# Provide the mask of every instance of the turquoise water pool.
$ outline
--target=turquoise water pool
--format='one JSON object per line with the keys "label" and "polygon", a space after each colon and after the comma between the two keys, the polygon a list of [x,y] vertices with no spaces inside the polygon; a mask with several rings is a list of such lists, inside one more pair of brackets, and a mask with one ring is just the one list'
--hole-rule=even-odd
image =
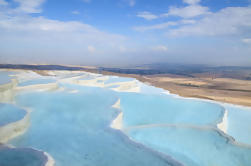
{"label": "turquoise water pool", "polygon": [[[25,133],[9,141],[8,144],[13,145],[18,148],[34,148],[49,153],[54,159],[56,163],[55,166],[130,166],[132,165],[149,166],[250,166],[251,160],[251,147],[238,144],[238,142],[251,144],[251,131],[250,124],[251,114],[249,109],[244,109],[240,107],[225,106],[200,100],[188,99],[165,94],[163,89],[157,88],[139,82],[135,83],[141,88],[141,93],[116,92],[108,88],[91,87],[76,85],[78,83],[67,84],[62,81],[58,90],[46,91],[41,92],[35,91],[18,91],[14,100],[15,105],[7,104],[0,104],[0,126],[18,120],[24,116],[25,111],[19,108],[26,107],[32,110],[30,117],[30,124]],[[75,77],[75,74],[65,76],[60,72],[60,76],[48,77],[42,77],[42,79],[35,79],[19,84],[22,86],[51,83],[57,81],[55,79]],[[123,113],[123,132],[110,128],[110,125],[119,113],[119,110],[112,108],[112,105],[118,101],[120,98],[120,106]],[[227,122],[228,126],[227,131],[228,135],[224,134],[217,129],[217,124],[221,122],[226,109],[228,111]],[[131,79],[116,77],[109,77],[111,78],[103,82],[106,84],[129,81],[135,80]],[[94,79],[101,76],[96,76],[83,73],[83,80]],[[7,156],[12,157],[20,156],[21,155],[13,152],[7,152]],[[33,160],[26,159],[26,156],[21,156],[26,162],[23,166],[29,165]],[[6,160],[1,157],[1,151],[0,150],[0,165]],[[39,165],[40,159],[35,157],[38,163],[33,166]],[[69,90],[77,92],[69,94]],[[234,141],[231,136],[235,138],[237,142]]]}
{"label": "turquoise water pool", "polygon": [[120,93],[121,103],[121,108],[123,111],[123,125],[126,127],[141,125],[164,124],[173,124],[196,125],[210,125],[214,126],[221,121],[224,113],[224,108],[216,104],[195,100],[176,98],[163,94],[148,94],[126,93]]}
{"label": "turquoise water pool", "polygon": [[135,80],[132,78],[123,77],[109,76],[109,79],[104,82],[105,84],[109,84],[119,82],[127,82]]}
{"label": "turquoise water pool", "polygon": [[228,127],[227,129],[227,133],[235,138],[238,142],[251,145],[251,108],[235,107],[237,106],[226,105],[225,107],[228,111],[228,119],[227,123]]}
{"label": "turquoise water pool", "polygon": [[34,79],[22,82],[17,85],[22,86],[26,86],[40,84],[47,84],[56,82],[56,80],[51,78],[46,78],[48,79],[42,78],[40,79]]}
{"label": "turquoise water pool", "polygon": [[164,93],[162,92],[166,92],[166,91],[160,88],[159,88],[152,86],[142,83],[138,83],[140,87],[140,90],[141,94],[158,94],[159,95]]}
{"label": "turquoise water pool", "polygon": [[15,122],[19,120],[23,119],[26,114],[26,111],[15,106],[11,104],[8,104],[0,103],[0,127],[6,125],[10,123]]}
{"label": "turquoise water pool", "polygon": [[0,145],[0,165],[3,166],[45,166],[45,165],[47,161],[47,157],[42,152],[27,148],[11,148],[5,147]]}
{"label": "turquoise water pool", "polygon": [[67,166],[71,165],[78,166],[88,165],[111,166],[146,165],[159,166],[178,165],[167,157],[163,157],[141,146],[137,145],[125,137],[121,132],[114,130],[109,127],[111,121],[115,118],[118,113],[115,109],[111,108],[111,105],[115,103],[118,98],[115,92],[101,88],[81,87],[79,86],[65,85],[66,88],[74,88],[79,90],[79,93],[75,94],[71,94],[63,92],[55,92],[25,93],[21,94],[16,97],[17,104],[26,107],[32,108],[31,119],[30,126],[26,133],[10,141],[9,143],[18,147],[31,147],[48,152],[55,160],[58,166]]}
{"label": "turquoise water pool", "polygon": [[208,129],[177,126],[166,126],[164,127],[153,127],[136,129],[132,129],[128,131],[129,136],[135,141],[139,142],[143,144],[148,147],[155,149],[163,153],[168,154],[177,160],[183,162],[187,166],[249,166],[251,162],[251,150],[250,148],[234,145],[231,141],[216,130]]}

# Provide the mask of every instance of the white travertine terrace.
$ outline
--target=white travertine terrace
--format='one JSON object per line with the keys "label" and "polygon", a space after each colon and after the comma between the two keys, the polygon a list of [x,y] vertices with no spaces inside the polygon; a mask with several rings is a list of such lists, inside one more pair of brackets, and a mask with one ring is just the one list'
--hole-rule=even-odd
{"label": "white travertine terrace", "polygon": [[0,143],[5,143],[9,141],[11,139],[23,134],[28,127],[29,125],[30,113],[31,112],[26,110],[27,113],[26,114],[23,119],[19,120],[20,121],[13,122],[3,126],[0,126]]}
{"label": "white travertine terrace", "polygon": [[222,119],[222,122],[218,124],[217,125],[218,128],[225,133],[227,133],[227,126],[228,128],[227,122],[228,112],[229,111],[225,110],[224,115]]}
{"label": "white travertine terrace", "polygon": [[[123,119],[123,112],[121,111],[118,115],[112,122],[110,126],[110,127],[114,129],[121,130],[123,127],[123,121],[122,123]],[[120,99],[118,99],[118,100],[112,107],[116,109],[120,110]]]}
{"label": "white travertine terrace", "polygon": [[6,84],[0,85],[0,102],[11,103],[9,102],[13,101],[13,99],[15,95],[15,87],[16,87],[18,82],[17,81],[16,79],[12,79],[12,81],[10,83]]}
{"label": "white travertine terrace", "polygon": [[137,83],[137,80],[132,81],[124,82],[115,83],[107,85],[107,86],[118,85],[119,85],[119,87],[113,88],[112,89],[112,90],[120,92],[132,92],[139,93],[140,91],[140,87]]}
{"label": "white travertine terrace", "polygon": [[55,90],[59,88],[58,84],[55,82],[56,83],[41,84],[30,85],[24,86],[19,87],[21,86],[19,86],[15,88],[17,91],[24,91],[33,90],[44,91],[48,91]]}
{"label": "white travertine terrace", "polygon": [[46,152],[43,153],[46,155],[47,159],[47,164],[46,162],[45,166],[54,166],[55,164],[55,162],[53,158],[51,157],[53,156],[51,156]]}
{"label": "white travertine terrace", "polygon": [[[64,91],[68,93],[78,93],[79,91],[71,88],[67,89],[62,87],[60,83],[73,84],[83,86],[99,87],[104,88],[108,88],[114,91],[121,92],[130,92],[137,93],[141,92],[141,82],[135,80],[123,82],[119,82],[108,83],[105,82],[110,79],[110,76],[105,76],[98,74],[94,74],[83,72],[61,71],[48,71],[49,77],[53,77],[56,81],[55,83],[39,84],[24,86],[21,87],[17,86],[17,80],[3,86],[0,86],[0,90],[3,90],[4,93],[0,93],[0,101],[5,101],[3,102],[11,101],[16,92],[23,91],[31,90],[40,91],[49,91],[51,90]],[[8,141],[8,139],[14,138],[14,137],[23,133],[29,124],[29,111],[23,120],[6,125],[6,126],[0,127],[0,142],[4,143]],[[111,128],[119,130],[126,131],[127,129],[124,125],[123,129],[123,113],[120,106],[120,100],[119,98],[112,107],[119,110],[119,115],[114,119],[110,125]],[[228,133],[227,134],[228,124],[228,111],[224,109],[224,116],[222,116],[222,121],[217,124],[217,126],[210,126],[210,129],[216,129],[226,137],[228,138]],[[27,80],[34,79],[42,77],[33,72],[18,73],[18,79]],[[55,162],[51,156],[45,152],[44,152],[48,159],[46,166],[53,166]],[[159,126],[172,125],[174,124],[152,124],[154,125],[136,126],[135,127],[141,128]],[[224,107],[224,103],[210,101],[202,99],[195,99],[198,100],[202,100],[219,104]],[[179,98],[184,98],[174,94],[171,94],[167,91],[163,92],[167,94]],[[69,74],[65,78],[63,74]],[[89,75],[91,79],[83,79],[88,77]],[[208,127],[204,127],[200,129],[205,129]],[[29,74],[33,75],[29,78]],[[84,75],[77,75],[82,73]],[[70,75],[75,73],[76,75]],[[9,134],[3,134],[7,132]],[[233,142],[232,138],[229,137]],[[191,125],[187,127],[192,127]]]}
{"label": "white travertine terrace", "polygon": [[[21,90],[37,90],[35,89],[44,90],[50,90],[57,89],[58,87],[57,83],[48,84],[42,85],[34,85],[22,87],[18,87],[18,80],[34,79],[35,78],[41,77],[41,76],[33,72],[29,72],[25,71],[26,72],[18,73],[15,78],[13,78],[10,83],[0,85],[0,102],[5,103],[13,103],[14,97],[17,92]],[[7,143],[9,140],[23,134],[29,126],[30,116],[31,109],[25,108],[26,114],[22,119],[15,122],[10,123],[3,126],[0,126],[0,143],[3,144]],[[48,153],[44,152],[43,152],[47,159],[45,166],[52,166],[56,165],[54,160]],[[16,147],[11,147],[14,148]]]}
{"label": "white travertine terrace", "polygon": [[[224,114],[222,118],[222,121],[217,124],[217,128],[224,133],[227,134],[228,122],[227,124],[228,115],[228,111],[226,110],[224,110]],[[206,100],[206,99],[190,98],[186,97],[186,99],[188,99],[199,100],[208,102],[218,104],[222,106],[224,108],[225,108],[224,105],[225,103],[220,102],[216,101]],[[179,98],[185,98],[183,97],[182,97],[176,94],[170,94],[170,92],[166,91],[168,92],[163,92],[164,94],[171,95],[174,97]]]}

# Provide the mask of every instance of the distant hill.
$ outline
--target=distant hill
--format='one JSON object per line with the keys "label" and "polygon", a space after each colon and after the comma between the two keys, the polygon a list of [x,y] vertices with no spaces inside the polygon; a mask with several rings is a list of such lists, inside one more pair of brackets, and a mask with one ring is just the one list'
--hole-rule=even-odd
{"label": "distant hill", "polygon": [[32,70],[68,70],[72,71],[85,70],[89,70],[88,68],[80,67],[69,66],[57,65],[32,65],[16,64],[0,64],[0,68],[11,69],[15,69]]}
{"label": "distant hill", "polygon": [[127,74],[150,75],[155,75],[159,74],[163,75],[168,74],[184,76],[189,77],[198,77],[209,76],[213,78],[217,77],[226,78],[232,78],[246,80],[251,80],[251,67],[228,66],[213,67],[202,65],[189,65],[175,64],[159,63],[151,64],[141,65],[133,67],[127,68],[118,68],[100,67],[92,69],[86,67],[76,66],[51,65],[36,65],[14,64],[0,64],[0,68],[11,69],[35,70],[61,70],[78,71],[80,70],[93,72],[97,72],[101,73],[105,71],[117,73]]}
{"label": "distant hill", "polygon": [[251,67],[228,66],[213,67],[202,65],[191,65],[175,64],[161,63],[158,63],[154,64],[149,64],[136,66],[133,68],[101,68],[98,70],[126,74],[134,74],[145,75],[168,74],[179,75],[189,77],[196,77],[205,75],[213,77],[220,77],[233,78],[247,80],[251,80]]}

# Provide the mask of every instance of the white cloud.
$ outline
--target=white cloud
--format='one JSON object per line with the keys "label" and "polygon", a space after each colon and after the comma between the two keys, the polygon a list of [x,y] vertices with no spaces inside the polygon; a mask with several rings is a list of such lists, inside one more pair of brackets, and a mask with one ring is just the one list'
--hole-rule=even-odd
{"label": "white cloud", "polygon": [[16,8],[17,13],[18,12],[31,13],[40,13],[42,11],[41,6],[45,1],[46,0],[13,0],[18,3],[19,3],[19,7]]}
{"label": "white cloud", "polygon": [[247,44],[251,44],[251,38],[246,38],[242,39],[242,42]]}
{"label": "white cloud", "polygon": [[209,14],[209,10],[208,7],[206,7],[198,5],[190,5],[182,8],[174,7],[172,7],[170,8],[168,13],[162,14],[162,17],[177,16],[184,18],[190,18],[203,15],[208,14]]}
{"label": "white cloud", "polygon": [[81,13],[79,11],[75,10],[71,12],[73,13],[71,14],[78,15]]}
{"label": "white cloud", "polygon": [[131,7],[135,6],[136,2],[135,0],[129,0],[129,4]]}
{"label": "white cloud", "polygon": [[81,63],[79,59],[84,60],[83,63],[89,63],[91,60],[85,57],[91,53],[99,56],[98,61],[102,61],[105,57],[113,55],[108,51],[116,48],[119,53],[119,46],[124,45],[127,39],[124,36],[101,31],[93,26],[77,21],[62,21],[50,19],[42,17],[36,17],[23,13],[21,14],[13,12],[9,14],[8,10],[1,11],[0,18],[0,56],[9,57],[7,58],[11,62],[19,62],[40,63],[44,62],[57,63],[63,62],[68,63]]}
{"label": "white cloud", "polygon": [[229,35],[251,35],[251,8],[249,7],[229,7],[223,9],[218,12],[209,14],[205,16],[200,20],[199,20],[194,24],[190,25],[182,26],[178,28],[167,31],[169,35],[179,36],[190,35],[201,35],[208,36]]}
{"label": "white cloud", "polygon": [[105,42],[108,46],[109,43],[113,44],[125,40],[124,36],[106,33],[101,31],[90,25],[86,24],[76,21],[67,21],[67,22],[55,20],[47,19],[43,17],[34,17],[28,16],[24,17],[14,16],[12,17],[6,17],[0,18],[0,33],[4,34],[4,31],[13,34],[19,35],[25,37],[34,38],[34,40],[39,40],[35,38],[38,37],[44,38],[44,34],[50,38],[54,38],[52,37],[58,38],[67,38],[73,41],[87,43],[85,42],[101,43]]}
{"label": "white cloud", "polygon": [[125,52],[127,51],[126,47],[122,46],[119,46],[119,51],[124,53]]}
{"label": "white cloud", "polygon": [[179,24],[176,22],[170,22],[172,21],[164,23],[163,23],[150,26],[139,26],[132,28],[135,30],[141,32],[152,30],[156,30],[165,29],[171,26],[174,26]]}
{"label": "white cloud", "polygon": [[163,45],[159,45],[157,46],[156,46],[152,48],[154,51],[161,52],[167,52],[168,51],[168,47]]}
{"label": "white cloud", "polygon": [[96,50],[97,49],[93,46],[89,45],[87,48],[89,53],[94,53]]}
{"label": "white cloud", "polygon": [[0,0],[0,6],[4,6],[9,5],[7,4],[9,3],[4,0]]}
{"label": "white cloud", "polygon": [[143,18],[147,20],[151,20],[159,18],[158,17],[158,16],[146,11],[142,12],[140,12],[136,15],[139,17]]}
{"label": "white cloud", "polygon": [[43,17],[35,17],[25,16],[21,17],[17,16],[12,16],[14,17],[9,17],[5,19],[0,19],[0,28],[3,29],[7,29],[11,31],[15,31],[40,32],[54,32],[52,31],[59,32],[78,32],[82,33],[83,32],[93,33],[100,32],[97,30],[93,27],[87,24],[84,24],[76,21],[72,21],[66,22],[48,19],[47,19]]}
{"label": "white cloud", "polygon": [[[155,25],[139,26],[133,28],[134,30],[144,32],[144,31],[153,30],[167,29],[167,34],[172,36],[201,35],[207,36],[228,35],[249,35],[243,37],[247,38],[251,38],[251,7],[228,7],[214,13],[209,11],[207,7],[196,5],[190,5],[184,8],[180,8],[172,7],[167,14],[163,14],[162,17],[173,15],[179,16],[183,18],[183,19],[176,21],[171,21],[158,24]],[[154,14],[152,18],[150,13],[142,13],[140,14],[150,15],[148,19],[155,19]],[[197,16],[202,16],[198,18],[190,19]],[[171,26],[177,26],[174,28],[170,29]]]}
{"label": "white cloud", "polygon": [[176,21],[171,21],[158,24],[147,26],[137,26],[132,28],[135,30],[141,32],[153,30],[156,30],[167,29],[173,26],[178,26],[182,25],[195,24],[196,22],[195,20],[187,19],[182,19],[184,20]]}
{"label": "white cloud", "polygon": [[191,4],[196,4],[200,2],[200,0],[183,0],[184,3]]}
{"label": "white cloud", "polygon": [[185,7],[170,7],[168,12],[167,13],[159,14],[161,15],[156,15],[152,13],[147,11],[137,13],[137,17],[145,18],[143,19],[150,20],[157,19],[163,17],[176,16],[181,17],[185,19],[193,18],[194,17],[203,16],[207,14],[208,14],[212,13],[210,12],[208,7],[202,6],[198,4],[201,1],[199,0],[184,0],[184,3],[186,3],[189,5]]}
{"label": "white cloud", "polygon": [[195,24],[196,22],[196,20],[189,19],[186,19],[179,21],[183,24]]}
{"label": "white cloud", "polygon": [[121,5],[125,6],[123,5],[133,7],[136,5],[136,0],[120,0],[118,1],[122,4]]}

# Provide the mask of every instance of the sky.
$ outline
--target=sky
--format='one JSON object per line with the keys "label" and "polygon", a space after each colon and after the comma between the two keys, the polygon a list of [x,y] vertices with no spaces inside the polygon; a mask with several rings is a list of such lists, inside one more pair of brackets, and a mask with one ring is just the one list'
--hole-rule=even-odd
{"label": "sky", "polygon": [[159,63],[202,64],[222,66],[251,66],[251,0],[0,0],[0,63],[37,64],[61,64],[84,65],[113,66],[122,66]]}

